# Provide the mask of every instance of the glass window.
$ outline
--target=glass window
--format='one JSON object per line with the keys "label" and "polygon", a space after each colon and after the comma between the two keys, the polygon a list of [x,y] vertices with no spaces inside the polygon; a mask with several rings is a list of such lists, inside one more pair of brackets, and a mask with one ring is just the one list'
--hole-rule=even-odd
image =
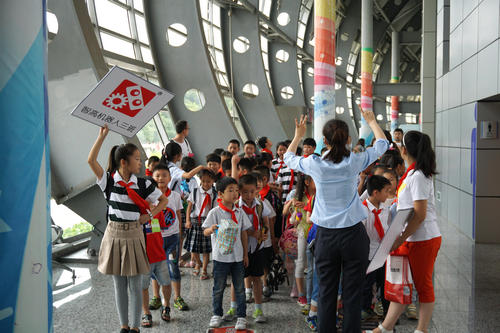
{"label": "glass window", "polygon": [[127,10],[106,0],[95,0],[95,5],[97,17],[98,25],[126,36],[131,38],[130,27],[127,12]]}
{"label": "glass window", "polygon": [[149,44],[149,40],[147,32],[147,30],[144,17],[136,14],[135,17],[137,28],[139,41],[146,44]]}
{"label": "glass window", "polygon": [[100,33],[103,46],[104,49],[106,50],[132,58],[135,58],[135,54],[133,44],[129,42],[113,36],[103,32]]}
{"label": "glass window", "polygon": [[161,151],[163,147],[163,143],[161,139],[153,119],[151,119],[145,126],[145,127],[138,132],[137,136],[142,146],[146,153],[147,157],[154,155],[161,156]]}
{"label": "glass window", "polygon": [[47,28],[50,33],[57,34],[58,32],[58,22],[57,18],[55,14],[49,11],[47,11],[46,14],[46,20]]}
{"label": "glass window", "polygon": [[175,137],[176,134],[175,125],[171,117],[171,115],[169,111],[161,111],[160,110],[159,115],[168,137],[171,138]]}
{"label": "glass window", "polygon": [[134,7],[135,9],[141,12],[144,12],[143,4],[143,0],[135,0],[133,1]]}
{"label": "glass window", "polygon": [[151,51],[149,48],[141,46],[140,48],[141,50],[142,57],[144,62],[151,64],[155,64],[154,63],[152,56]]}

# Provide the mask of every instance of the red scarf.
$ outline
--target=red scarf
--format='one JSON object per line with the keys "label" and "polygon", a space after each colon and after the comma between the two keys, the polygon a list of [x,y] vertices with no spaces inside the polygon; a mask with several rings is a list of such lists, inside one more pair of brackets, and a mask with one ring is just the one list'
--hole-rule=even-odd
{"label": "red scarf", "polygon": [[284,166],[284,162],[283,161],[279,161],[280,166],[279,167],[276,173],[275,178],[278,179],[279,173],[283,166]]}
{"label": "red scarf", "polygon": [[198,223],[201,223],[201,216],[203,213],[208,204],[211,202],[211,196],[207,193],[205,193],[205,197],[203,203],[202,202],[202,207],[198,216]]}
{"label": "red scarf", "polygon": [[259,221],[258,217],[256,213],[256,206],[252,208],[247,207],[246,205],[242,205],[242,207],[241,207],[247,215],[253,214],[253,224],[254,230],[258,230],[259,228]]}
{"label": "red scarf", "polygon": [[399,189],[401,185],[402,185],[404,180],[405,180],[407,176],[410,171],[415,169],[416,163],[417,162],[413,162],[408,168],[402,177],[399,181],[396,192],[398,194]]}
{"label": "red scarf", "polygon": [[270,190],[270,188],[269,184],[266,184],[259,193],[261,198],[261,200],[265,200],[264,199],[268,194]]}
{"label": "red scarf", "polygon": [[291,175],[289,189],[288,189],[290,193],[292,191],[294,184],[294,170],[290,169],[291,171]]}
{"label": "red scarf", "polygon": [[139,207],[141,215],[142,214],[149,214],[150,212],[150,207],[149,203],[137,194],[130,186],[135,183],[133,182],[129,182],[128,184],[123,181],[118,181],[117,183],[122,186],[126,188],[127,193],[130,199]]}
{"label": "red scarf", "polygon": [[310,156],[310,154],[304,154],[303,157],[306,158]]}
{"label": "red scarf", "polygon": [[222,168],[223,167],[221,167],[218,172],[220,175],[221,173],[221,178],[226,176],[225,175],[225,174]]}
{"label": "red scarf", "polygon": [[168,198],[169,197],[172,191],[170,188],[167,188],[167,191],[163,194]]}
{"label": "red scarf", "polygon": [[[381,241],[385,233],[380,219],[379,216],[379,215],[382,211],[382,209],[373,209],[372,211],[373,215],[374,213],[375,219],[374,225]],[[365,205],[368,209],[368,205],[366,199],[363,203],[363,205]]]}
{"label": "red scarf", "polygon": [[224,211],[230,213],[231,215],[232,220],[237,224],[238,224],[238,222],[235,215],[234,210],[230,209],[223,205],[221,197],[220,199],[219,197],[217,200],[219,208],[220,208]]}
{"label": "red scarf", "polygon": [[274,156],[272,152],[268,149],[267,148],[263,148],[262,151],[263,152],[270,154],[274,159]]}
{"label": "red scarf", "polygon": [[303,209],[306,211],[312,213],[314,201],[315,196],[310,196],[306,191],[307,199],[308,197],[308,202],[305,208]]}
{"label": "red scarf", "polygon": [[145,175],[147,176],[151,176],[149,177],[153,176],[153,172],[148,169],[145,170]]}

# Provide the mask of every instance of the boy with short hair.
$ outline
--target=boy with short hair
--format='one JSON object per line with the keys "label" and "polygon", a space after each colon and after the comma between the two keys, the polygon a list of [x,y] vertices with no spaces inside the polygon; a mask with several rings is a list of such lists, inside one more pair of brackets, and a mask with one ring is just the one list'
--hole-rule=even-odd
{"label": "boy with short hair", "polygon": [[228,151],[223,151],[225,152],[222,152],[220,156],[221,156],[221,163],[229,159],[230,161],[233,155],[232,153]]}
{"label": "boy with short hair", "polygon": [[208,169],[212,171],[214,173],[215,177],[215,181],[219,180],[223,175],[222,176],[221,163],[221,157],[214,153],[212,153],[207,155],[206,160]]}
{"label": "boy with short hair", "polygon": [[150,177],[153,175],[153,171],[156,166],[157,165],[161,162],[160,161],[159,157],[155,156],[150,156],[147,162],[147,167],[145,171],[145,173],[146,177]]}
{"label": "boy with short hair", "polygon": [[238,330],[246,330],[247,323],[246,318],[246,307],[244,285],[244,279],[245,267],[248,266],[248,242],[247,231],[253,226],[244,211],[233,204],[238,198],[238,184],[233,178],[225,177],[216,182],[216,189],[219,197],[218,206],[210,211],[202,226],[205,236],[211,236],[214,281],[213,294],[212,298],[213,302],[213,315],[210,321],[210,327],[215,328],[220,326],[222,322],[223,309],[222,306],[224,290],[226,286],[227,277],[230,273],[232,281],[235,290],[237,314],[238,319],[235,328]]}
{"label": "boy with short hair", "polygon": [[[384,203],[387,199],[391,186],[390,182],[386,177],[375,175],[371,175],[367,181],[367,189],[369,197],[363,203],[367,210],[368,218],[362,221],[365,227],[370,240],[369,253],[369,260],[372,260],[388,228],[390,213],[390,209],[384,206]],[[384,296],[385,270],[385,265],[367,275],[363,286],[362,307],[362,321],[376,316],[371,307],[373,296],[373,285],[376,281],[377,287],[377,291],[379,287]],[[388,303],[382,295],[382,303],[384,308],[384,313],[387,313]]]}
{"label": "boy with short hair", "polygon": [[312,138],[305,138],[303,142],[303,156],[306,157],[307,157],[314,154],[316,147],[316,141]]}
{"label": "boy with short hair", "polygon": [[244,153],[242,157],[251,159],[255,158],[256,146],[255,142],[251,140],[247,140],[244,144],[243,151],[244,149]]}
{"label": "boy with short hair", "polygon": [[227,159],[223,161],[222,160],[221,167],[223,173],[223,176],[231,176],[232,168],[232,163],[231,159]]}
{"label": "boy with short hair", "polygon": [[[166,165],[160,164],[153,170],[153,178],[157,184],[159,189],[163,192],[168,199],[168,205],[162,213],[163,224],[161,230],[163,241],[163,245],[166,256],[170,278],[174,292],[174,307],[182,311],[187,311],[189,307],[181,296],[181,276],[179,268],[179,262],[181,251],[182,227],[181,220],[181,212],[183,208],[181,196],[177,192],[169,190],[168,185],[171,179],[169,170]],[[154,296],[150,302],[150,309],[157,309],[158,303],[162,303],[159,296],[159,287],[157,282],[153,279],[153,292]]]}
{"label": "boy with short hair", "polygon": [[228,144],[227,151],[229,151],[232,155],[236,155],[239,153],[240,149],[240,142],[236,139],[231,139]]}

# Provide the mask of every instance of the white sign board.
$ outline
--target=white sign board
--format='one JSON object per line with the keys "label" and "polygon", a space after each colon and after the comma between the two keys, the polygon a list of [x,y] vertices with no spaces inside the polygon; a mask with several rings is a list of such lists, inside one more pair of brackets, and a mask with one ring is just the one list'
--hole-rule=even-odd
{"label": "white sign board", "polygon": [[368,274],[376,270],[384,265],[391,251],[390,251],[394,243],[397,238],[403,231],[406,223],[408,219],[413,211],[413,207],[409,209],[399,210],[392,220],[392,221],[379,246],[373,258],[368,267],[366,274]]}
{"label": "white sign board", "polygon": [[132,137],[148,123],[175,95],[119,67],[114,66],[89,94],[71,113],[74,116],[100,126],[107,124],[109,129],[122,135],[128,137]]}

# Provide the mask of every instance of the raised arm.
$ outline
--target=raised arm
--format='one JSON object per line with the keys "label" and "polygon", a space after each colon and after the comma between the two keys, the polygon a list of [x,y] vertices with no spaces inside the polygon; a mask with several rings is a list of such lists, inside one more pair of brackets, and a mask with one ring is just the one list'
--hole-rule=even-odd
{"label": "raised arm", "polygon": [[299,122],[296,118],[295,121],[295,134],[293,139],[291,143],[288,148],[287,152],[290,152],[294,154],[296,153],[298,146],[300,142],[305,135],[307,128],[307,118],[305,115],[301,115],[300,121]]}
{"label": "raised arm", "polygon": [[188,172],[184,172],[182,175],[182,178],[187,179],[189,179],[193,177],[197,174],[202,170],[206,168],[205,166],[201,165],[200,165]]}
{"label": "raised arm", "polygon": [[89,153],[88,158],[88,163],[90,167],[98,179],[100,179],[103,177],[104,171],[100,164],[98,163],[97,158],[100,150],[105,139],[109,132],[109,129],[107,125],[100,128],[98,136],[94,144]]}

